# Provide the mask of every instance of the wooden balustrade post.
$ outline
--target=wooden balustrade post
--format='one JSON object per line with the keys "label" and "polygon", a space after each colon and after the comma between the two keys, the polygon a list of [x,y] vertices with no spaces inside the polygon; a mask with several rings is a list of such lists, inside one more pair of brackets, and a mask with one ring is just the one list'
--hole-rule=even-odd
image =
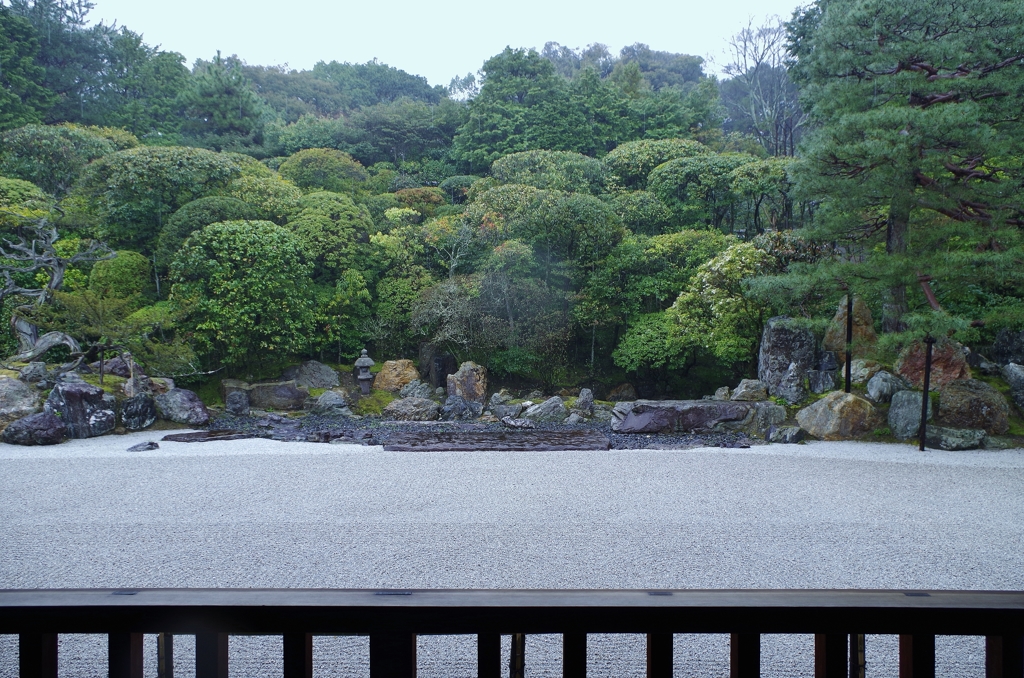
{"label": "wooden balustrade post", "polygon": [[585,678],[587,669],[587,635],[583,633],[564,633],[563,638],[563,678]]}
{"label": "wooden balustrade post", "polygon": [[501,678],[501,636],[497,633],[486,633],[477,635],[478,651],[478,678]]}
{"label": "wooden balustrade post", "polygon": [[313,644],[312,633],[289,633],[283,635],[283,678],[312,678],[313,668]]}
{"label": "wooden balustrade post", "polygon": [[23,633],[19,635],[19,674],[21,678],[57,678],[57,668],[58,638],[57,634]]}
{"label": "wooden balustrade post", "polygon": [[647,633],[647,678],[673,678],[673,633]]}
{"label": "wooden balustrade post", "polygon": [[906,634],[899,636],[899,678],[935,678],[935,636],[923,634]]}
{"label": "wooden balustrade post", "polygon": [[511,639],[509,674],[510,678],[525,678],[525,634],[520,633],[518,634],[512,634]]}
{"label": "wooden balustrade post", "polygon": [[157,678],[173,678],[174,671],[173,656],[173,635],[168,633],[160,633],[157,637]]}
{"label": "wooden balustrade post", "polygon": [[986,637],[986,678],[1024,678],[1024,636],[1018,635]]}
{"label": "wooden balustrade post", "polygon": [[739,633],[733,633],[730,637],[730,678],[760,678],[761,634]]}
{"label": "wooden balustrade post", "polygon": [[370,678],[415,678],[417,669],[417,659],[416,648],[417,638],[415,634],[405,633],[370,633]]}
{"label": "wooden balustrade post", "polygon": [[815,634],[815,678],[847,678],[848,672],[847,634]]}
{"label": "wooden balustrade post", "polygon": [[108,634],[108,672],[109,678],[143,678],[143,633],[127,633],[121,632]]}
{"label": "wooden balustrade post", "polygon": [[203,633],[196,635],[196,678],[228,678],[228,633]]}
{"label": "wooden balustrade post", "polygon": [[865,638],[865,634],[850,634],[850,651],[849,678],[865,678],[866,667]]}

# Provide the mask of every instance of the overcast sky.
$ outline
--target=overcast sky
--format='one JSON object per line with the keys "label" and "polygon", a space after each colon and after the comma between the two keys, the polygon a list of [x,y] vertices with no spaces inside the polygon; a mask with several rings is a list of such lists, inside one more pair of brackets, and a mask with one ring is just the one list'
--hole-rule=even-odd
{"label": "overcast sky", "polygon": [[698,55],[723,64],[726,41],[752,18],[757,24],[774,13],[787,19],[802,0],[671,0],[629,2],[552,0],[476,3],[414,2],[410,0],[296,0],[269,2],[262,0],[97,0],[89,19],[116,22],[144,35],[145,41],[185,55],[190,66],[196,58],[210,58],[219,50],[225,55],[236,54],[250,64],[271,65],[286,64],[299,69],[310,69],[318,60],[364,62],[374,59],[428,79],[431,84],[447,85],[453,76],[477,71],[485,60],[507,46],[541,48],[549,40],[574,48],[597,42],[607,44],[614,54],[625,45],[642,42],[658,50]]}

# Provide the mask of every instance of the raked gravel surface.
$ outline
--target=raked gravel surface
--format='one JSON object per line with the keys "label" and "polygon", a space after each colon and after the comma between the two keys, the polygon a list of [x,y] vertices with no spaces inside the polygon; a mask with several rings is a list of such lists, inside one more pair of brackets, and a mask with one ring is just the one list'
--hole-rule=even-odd
{"label": "raked gravel surface", "polygon": [[[662,588],[827,588],[1024,589],[1024,450],[921,453],[909,445],[842,443],[642,451],[491,453],[393,453],[374,447],[250,440],[193,444],[161,442],[158,451],[126,452],[126,447],[161,436],[146,432],[31,449],[0,444],[0,588],[75,587]],[[644,643],[636,636],[591,637],[588,676],[621,678],[644,675]],[[420,678],[475,675],[475,640],[466,636],[419,639]],[[727,676],[727,637],[676,635],[676,676]],[[315,643],[315,676],[367,676],[366,638],[317,638]],[[763,676],[812,676],[813,648],[810,636],[777,636],[763,640]],[[281,676],[280,639],[231,637],[231,676]],[[61,677],[106,676],[104,636],[61,636]],[[941,676],[983,676],[983,639],[939,638],[938,671]],[[527,638],[527,676],[560,676],[560,638],[554,635]],[[868,637],[868,676],[896,676],[895,637]],[[17,639],[0,635],[0,677],[17,675]],[[177,638],[176,676],[192,676],[192,638]],[[146,637],[146,676],[155,676],[155,639]]]}

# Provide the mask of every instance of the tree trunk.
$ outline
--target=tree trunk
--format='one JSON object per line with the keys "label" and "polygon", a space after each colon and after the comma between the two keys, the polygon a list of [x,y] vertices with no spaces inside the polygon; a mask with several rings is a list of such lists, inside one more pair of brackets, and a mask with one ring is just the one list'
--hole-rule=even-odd
{"label": "tree trunk", "polygon": [[[886,253],[890,255],[901,255],[907,252],[907,237],[912,204],[912,189],[907,189],[896,194],[891,203],[886,232]],[[883,305],[882,326],[884,332],[898,332],[906,329],[906,325],[901,318],[908,312],[906,297],[906,284],[900,283],[889,288],[886,300]]]}

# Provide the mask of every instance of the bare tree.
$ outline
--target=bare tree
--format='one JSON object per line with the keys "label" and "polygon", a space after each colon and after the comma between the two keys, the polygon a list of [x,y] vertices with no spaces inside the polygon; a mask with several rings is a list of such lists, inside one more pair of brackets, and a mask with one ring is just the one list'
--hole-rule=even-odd
{"label": "bare tree", "polygon": [[[81,353],[81,348],[75,339],[62,332],[51,332],[39,337],[38,327],[29,318],[32,310],[48,302],[56,291],[61,289],[68,267],[81,263],[98,261],[112,258],[116,255],[105,243],[90,240],[85,248],[69,257],[60,257],[54,245],[59,238],[58,231],[47,218],[29,219],[7,211],[7,215],[17,217],[21,222],[12,238],[3,237],[0,246],[0,271],[3,277],[3,285],[0,289],[0,303],[11,296],[25,299],[27,303],[18,305],[13,311],[10,324],[19,341],[19,352],[7,360],[27,362],[36,359],[55,346],[66,345],[75,353]],[[27,288],[18,283],[13,276],[19,274],[31,274],[43,271],[47,277],[47,282],[42,288]]]}
{"label": "bare tree", "polygon": [[732,61],[723,69],[730,78],[723,83],[723,98],[730,116],[737,127],[746,129],[755,136],[769,154],[775,156],[794,156],[800,132],[807,118],[799,103],[798,92],[788,73],[785,26],[778,16],[771,16],[760,26],[755,26],[751,18],[749,25],[730,39],[728,52]]}

